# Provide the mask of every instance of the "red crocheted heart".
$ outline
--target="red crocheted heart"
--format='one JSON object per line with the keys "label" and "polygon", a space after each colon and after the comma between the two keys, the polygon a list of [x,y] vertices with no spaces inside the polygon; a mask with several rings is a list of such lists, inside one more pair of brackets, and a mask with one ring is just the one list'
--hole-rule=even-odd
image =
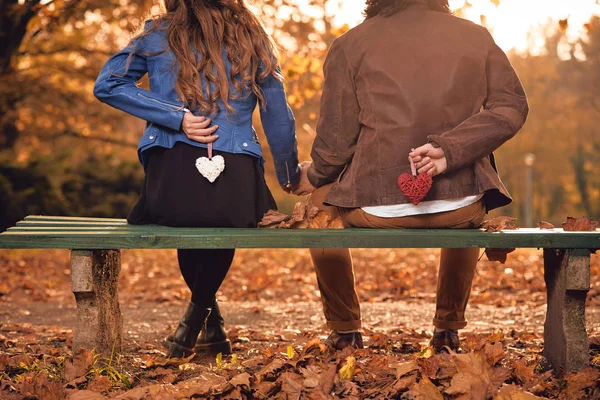
{"label": "red crocheted heart", "polygon": [[431,176],[426,173],[422,173],[416,176],[406,173],[402,173],[398,179],[398,185],[403,194],[415,205],[419,204],[425,197],[431,188],[433,182]]}

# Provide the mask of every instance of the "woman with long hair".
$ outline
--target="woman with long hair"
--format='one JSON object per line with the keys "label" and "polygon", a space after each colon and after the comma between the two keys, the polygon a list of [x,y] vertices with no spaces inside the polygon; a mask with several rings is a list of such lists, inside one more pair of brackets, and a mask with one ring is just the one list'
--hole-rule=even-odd
{"label": "woman with long hair", "polygon": [[[94,90],[96,97],[107,104],[147,121],[145,132],[139,142],[138,155],[145,171],[145,181],[138,202],[127,217],[130,224],[154,224],[181,227],[255,227],[265,212],[277,206],[265,182],[261,146],[252,125],[252,114],[258,102],[263,127],[272,152],[278,180],[284,190],[289,191],[299,180],[299,171],[294,117],[287,103],[276,47],[258,19],[246,6],[243,0],[163,0],[163,13],[145,22],[143,31],[132,39],[128,46],[108,60],[98,77]],[[229,353],[232,347],[226,337],[215,296],[232,263],[235,249],[195,250],[179,249],[178,260],[183,277],[191,292],[191,300],[176,330],[166,340],[169,357],[179,358],[201,351]],[[140,89],[136,84],[147,73],[151,90]]]}
{"label": "woman with long hair", "polygon": [[[447,0],[367,0],[364,22],[333,42],[324,65],[325,79],[320,116],[311,155],[313,163],[304,163],[300,183],[294,192],[301,195],[312,192],[311,203],[342,218],[347,227],[376,228],[479,228],[488,211],[509,204],[512,200],[498,175],[493,152],[520,130],[528,114],[528,105],[524,90],[508,59],[484,27],[451,15]],[[362,347],[360,308],[354,285],[352,261],[348,249],[314,249],[312,253],[329,327],[333,330],[327,342],[339,349],[349,346]],[[479,249],[473,248],[441,249],[432,345],[437,352],[447,347],[456,351],[460,345],[458,331],[466,326],[465,312],[479,255]]]}

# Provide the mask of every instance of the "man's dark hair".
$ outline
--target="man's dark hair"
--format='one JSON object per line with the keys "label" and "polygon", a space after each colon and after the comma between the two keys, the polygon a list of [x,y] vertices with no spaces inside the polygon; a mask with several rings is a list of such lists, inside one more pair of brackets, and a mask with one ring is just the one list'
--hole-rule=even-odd
{"label": "man's dark hair", "polygon": [[[364,14],[367,19],[380,15],[385,16],[389,16],[405,9],[410,2],[416,0],[366,0],[366,7]],[[428,5],[431,10],[440,12],[451,13],[448,2],[448,0],[422,0]]]}

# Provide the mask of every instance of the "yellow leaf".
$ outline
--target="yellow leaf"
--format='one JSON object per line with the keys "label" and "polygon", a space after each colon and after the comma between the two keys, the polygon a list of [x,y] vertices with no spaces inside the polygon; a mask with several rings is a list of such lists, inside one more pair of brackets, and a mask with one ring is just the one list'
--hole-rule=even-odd
{"label": "yellow leaf", "polygon": [[430,346],[426,346],[428,347],[423,347],[421,351],[418,353],[417,357],[420,358],[428,359],[432,357],[434,354],[433,348]]}
{"label": "yellow leaf", "polygon": [[294,357],[295,353],[295,351],[292,345],[289,345],[287,348],[287,355],[289,359],[292,359]]}
{"label": "yellow leaf", "polygon": [[236,364],[238,360],[238,356],[237,354],[233,354],[231,358],[231,365],[235,365]]}
{"label": "yellow leaf", "polygon": [[340,379],[345,380],[352,380],[356,371],[356,360],[354,356],[350,356],[346,358],[346,363],[339,371],[339,373]]}
{"label": "yellow leaf", "polygon": [[222,353],[218,353],[216,357],[216,365],[218,369],[222,368],[223,364],[223,357]]}

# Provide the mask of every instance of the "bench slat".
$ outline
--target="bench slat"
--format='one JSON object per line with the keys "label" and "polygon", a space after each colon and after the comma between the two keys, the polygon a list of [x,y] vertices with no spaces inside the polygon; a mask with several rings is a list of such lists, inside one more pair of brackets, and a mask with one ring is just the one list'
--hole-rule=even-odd
{"label": "bench slat", "polygon": [[69,221],[80,222],[119,222],[126,223],[126,219],[110,218],[86,217],[57,216],[49,216],[33,215],[25,217],[25,221],[61,221],[65,222]]}
{"label": "bench slat", "polygon": [[111,221],[104,222],[100,221],[96,222],[74,221],[40,221],[42,220],[36,221],[25,220],[17,222],[16,227],[27,226],[53,226],[58,227],[81,226],[93,227],[100,226],[125,226],[129,224],[124,220],[121,222],[109,222]]}
{"label": "bench slat", "polygon": [[437,248],[441,247],[452,248],[549,248],[594,249],[600,248],[600,232],[565,232],[560,229],[550,231],[534,229],[523,229],[498,233],[486,233],[479,230],[391,230],[368,229],[322,230],[233,229],[215,228],[173,228],[144,225],[134,227],[128,226],[118,229],[60,230],[11,230],[0,234],[0,248],[50,248],[83,249],[180,248],[321,248],[325,247],[338,248]]}

